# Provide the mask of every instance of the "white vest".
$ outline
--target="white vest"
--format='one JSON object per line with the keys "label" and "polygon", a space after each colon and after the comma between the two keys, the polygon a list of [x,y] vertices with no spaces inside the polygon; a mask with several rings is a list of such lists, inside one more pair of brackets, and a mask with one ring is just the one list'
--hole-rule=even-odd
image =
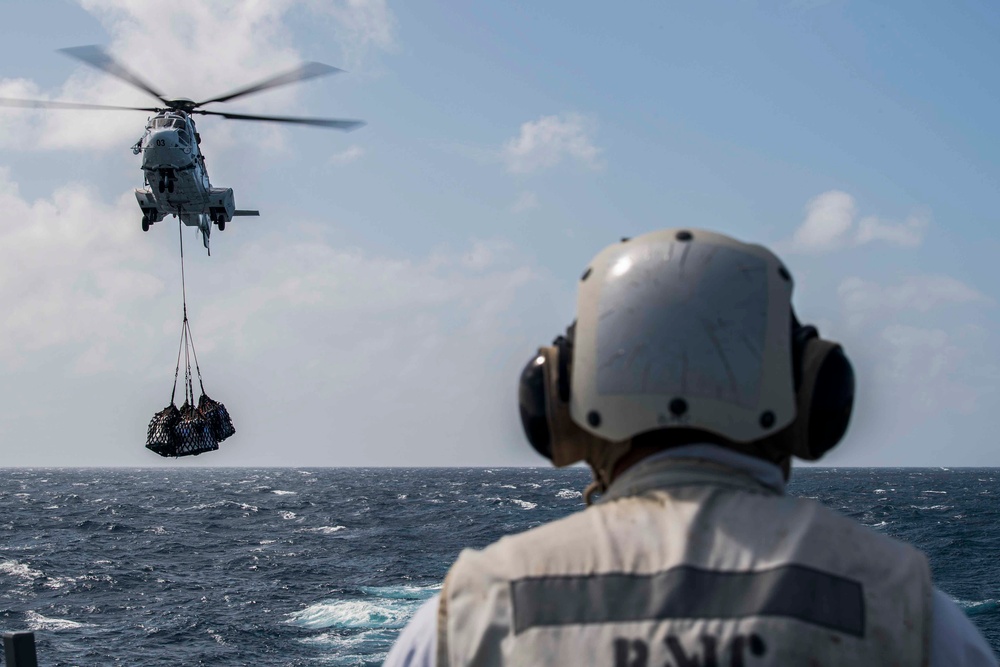
{"label": "white vest", "polygon": [[880,665],[919,666],[928,664],[932,586],[927,560],[919,550],[865,528],[813,501],[782,495],[741,472],[705,461],[662,459],[636,467],[614,483],[600,503],[561,520],[501,540],[481,551],[463,550],[444,581],[439,608],[438,667],[555,665],[625,667],[718,667]]}

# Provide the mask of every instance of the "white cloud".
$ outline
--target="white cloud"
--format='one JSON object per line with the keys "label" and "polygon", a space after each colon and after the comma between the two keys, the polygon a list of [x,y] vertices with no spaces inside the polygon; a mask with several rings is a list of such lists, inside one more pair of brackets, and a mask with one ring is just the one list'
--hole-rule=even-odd
{"label": "white cloud", "polygon": [[[302,223],[292,220],[250,243],[235,225],[213,237],[216,253],[205,257],[192,230],[185,228],[186,263],[189,315],[207,391],[231,410],[239,433],[229,445],[196,465],[318,465],[531,463],[534,459],[519,434],[513,393],[520,367],[539,343],[520,324],[527,321],[555,325],[551,294],[560,287],[528,264],[503,240],[480,240],[466,248],[411,258],[381,256],[324,240],[321,225],[306,242]],[[176,221],[169,219],[143,234],[131,194],[105,205],[92,189],[70,184],[37,201],[26,201],[5,172],[0,172],[0,372],[7,381],[0,389],[0,419],[9,440],[34,444],[7,457],[9,465],[146,465],[160,462],[141,447],[149,417],[166,403],[173,379],[181,317]]]}
{"label": "white cloud", "polygon": [[806,206],[806,218],[793,237],[793,243],[799,250],[824,250],[842,246],[851,228],[856,211],[855,199],[848,194],[840,191],[828,191],[812,199]]}
{"label": "white cloud", "polygon": [[876,241],[881,241],[904,247],[915,247],[920,245],[929,226],[930,216],[924,212],[911,214],[904,223],[895,223],[883,220],[875,216],[866,216],[856,223],[857,205],[854,197],[844,191],[832,190],[819,195],[807,203],[804,220],[794,233],[790,242],[778,246],[783,250],[794,252],[813,253],[825,252],[852,246],[857,246]]}
{"label": "white cloud", "polygon": [[905,247],[915,247],[920,245],[929,226],[929,216],[925,214],[912,214],[905,222],[897,224],[883,221],[876,217],[870,216],[863,218],[859,221],[855,242],[859,245],[873,241],[883,241]]}
{"label": "white cloud", "polygon": [[981,292],[952,277],[943,275],[917,275],[905,277],[897,284],[884,286],[856,277],[850,277],[841,282],[838,291],[844,313],[850,326],[857,327],[875,320],[886,321],[904,311],[926,313],[943,305],[976,303],[989,304],[993,301]]}
{"label": "white cloud", "polygon": [[598,158],[602,150],[594,146],[593,137],[596,127],[594,121],[574,112],[560,115],[544,116],[537,120],[522,124],[519,135],[505,143],[502,152],[502,157],[511,173],[527,173],[555,166],[565,158],[571,158],[592,169],[598,169],[602,166]]}
{"label": "white cloud", "polygon": [[357,145],[353,145],[344,150],[334,154],[330,158],[330,162],[334,164],[348,164],[355,161],[364,155],[365,152],[363,148]]}
{"label": "white cloud", "polygon": [[950,411],[966,414],[976,411],[980,399],[984,394],[981,387],[969,381],[968,364],[977,362],[972,358],[976,350],[968,346],[964,336],[936,328],[892,324],[883,328],[876,344],[886,352],[875,367],[876,379],[885,390],[895,393],[904,400],[896,402],[906,409],[907,419],[917,419]]}
{"label": "white cloud", "polygon": [[318,12],[325,12],[335,19],[335,32],[341,44],[346,67],[353,69],[362,64],[367,53],[373,48],[389,51],[397,49],[396,39],[397,23],[393,13],[388,7],[386,0],[316,0],[310,4]]}
{"label": "white cloud", "polygon": [[[902,437],[927,420],[953,414],[968,414],[980,408],[1000,376],[996,372],[997,356],[985,330],[973,323],[984,307],[993,305],[992,299],[954,278],[942,275],[918,275],[904,278],[894,284],[885,285],[855,277],[842,281],[838,290],[841,311],[827,331],[838,331],[835,338],[843,343],[858,375],[858,397],[856,412],[864,434],[878,433],[889,438]],[[952,309],[966,307],[964,311],[939,312],[946,307]]]}
{"label": "white cloud", "polygon": [[18,366],[29,355],[58,346],[73,345],[75,352],[70,359],[71,367],[84,374],[107,367],[103,350],[109,344],[128,347],[156,329],[154,323],[133,316],[150,299],[156,298],[165,286],[151,267],[157,266],[149,245],[141,243],[133,195],[123,196],[110,206],[94,200],[91,190],[80,185],[66,185],[55,192],[50,199],[29,202],[22,199],[6,168],[0,171],[0,353],[0,365]]}
{"label": "white cloud", "polygon": [[[180,96],[200,101],[296,66],[304,59],[295,47],[283,19],[295,5],[291,0],[220,0],[213,2],[181,0],[163,4],[128,0],[79,0],[81,5],[101,22],[112,38],[105,48],[118,60],[169,98]],[[14,121],[20,131],[0,133],[6,147],[56,149],[90,149],[127,148],[141,135],[145,117],[142,112],[1,109],[0,127]],[[25,97],[141,107],[156,106],[157,100],[102,72],[66,58],[67,81],[56,90],[42,91],[32,82],[0,80],[0,95],[10,97]],[[349,0],[345,2],[317,2],[307,5],[312,11],[332,15],[342,48],[357,55],[372,46],[386,49],[391,43],[392,14],[382,1]],[[214,106],[234,111],[247,110],[259,113],[305,113],[299,106],[297,85],[276,88],[263,95]],[[281,147],[285,129],[273,124],[260,124],[255,131],[255,141],[268,150]],[[236,145],[233,123],[213,123],[211,136],[214,148]]]}
{"label": "white cloud", "polygon": [[488,241],[479,240],[475,241],[471,249],[462,256],[461,262],[463,267],[476,271],[481,271],[491,267],[513,252],[513,246],[509,242],[497,239]]}
{"label": "white cloud", "polygon": [[538,207],[539,203],[538,196],[533,192],[525,191],[520,193],[511,207],[511,211],[514,213],[522,213]]}

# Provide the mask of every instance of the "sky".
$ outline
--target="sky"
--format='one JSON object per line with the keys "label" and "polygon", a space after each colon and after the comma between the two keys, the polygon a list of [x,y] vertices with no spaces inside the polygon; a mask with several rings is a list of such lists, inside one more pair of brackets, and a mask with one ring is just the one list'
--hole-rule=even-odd
{"label": "sky", "polygon": [[205,456],[164,460],[144,448],[147,423],[169,402],[182,323],[177,221],[169,219],[143,234],[132,189],[143,185],[138,159],[129,149],[143,131],[145,113],[0,109],[0,466],[544,466],[523,438],[515,399],[520,368],[574,318],[576,282],[593,255],[621,238],[672,226],[708,229],[773,248],[794,274],[796,312],[843,346],[857,370],[857,403],[848,436],[820,464],[838,466],[1000,466],[996,419],[1000,411],[1000,135],[999,14],[990,0],[925,3],[840,0],[741,0],[693,3],[634,2],[617,9],[595,2],[403,3],[390,0],[172,0],[42,0],[3,3],[0,35],[0,96],[149,106],[145,95],[56,51],[96,43],[170,95],[205,99],[310,60],[340,67],[344,72],[218,106],[229,111],[363,119],[367,125],[350,133],[207,118],[197,119],[212,185],[234,188],[238,208],[260,209],[261,218],[238,218],[212,237],[212,257],[205,255],[193,229],[183,229],[190,322],[206,392],[229,408],[238,433]]}

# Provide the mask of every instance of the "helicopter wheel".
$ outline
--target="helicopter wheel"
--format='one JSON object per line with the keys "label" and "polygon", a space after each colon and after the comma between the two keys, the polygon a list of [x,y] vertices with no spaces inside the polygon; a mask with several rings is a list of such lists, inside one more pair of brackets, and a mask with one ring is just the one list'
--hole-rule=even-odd
{"label": "helicopter wheel", "polygon": [[226,226],[226,222],[221,216],[217,222],[217,225],[220,232],[224,230]]}
{"label": "helicopter wheel", "polygon": [[144,232],[148,232],[150,226],[149,217],[145,215],[143,215],[141,223],[142,229]]}
{"label": "helicopter wheel", "polygon": [[158,184],[158,191],[162,194],[165,190],[165,184],[164,179],[161,179]]}
{"label": "helicopter wheel", "polygon": [[174,180],[172,179],[168,179],[167,182],[167,186],[166,186],[169,193],[173,193],[174,191]]}

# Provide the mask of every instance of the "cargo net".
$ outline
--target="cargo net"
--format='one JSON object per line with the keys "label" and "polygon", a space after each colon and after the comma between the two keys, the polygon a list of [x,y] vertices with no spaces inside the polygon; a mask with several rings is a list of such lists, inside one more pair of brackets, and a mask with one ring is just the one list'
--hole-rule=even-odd
{"label": "cargo net", "polygon": [[[148,426],[146,448],[164,457],[176,457],[200,454],[218,449],[219,443],[236,433],[231,417],[223,404],[210,398],[205,392],[187,315],[185,293],[184,304],[184,315],[173,388],[169,405],[154,415]],[[179,410],[175,404],[176,391],[183,355],[185,371],[184,381],[185,401]],[[195,408],[194,401],[192,358],[198,378],[201,395]],[[183,250],[181,246],[182,280],[183,285]]]}

